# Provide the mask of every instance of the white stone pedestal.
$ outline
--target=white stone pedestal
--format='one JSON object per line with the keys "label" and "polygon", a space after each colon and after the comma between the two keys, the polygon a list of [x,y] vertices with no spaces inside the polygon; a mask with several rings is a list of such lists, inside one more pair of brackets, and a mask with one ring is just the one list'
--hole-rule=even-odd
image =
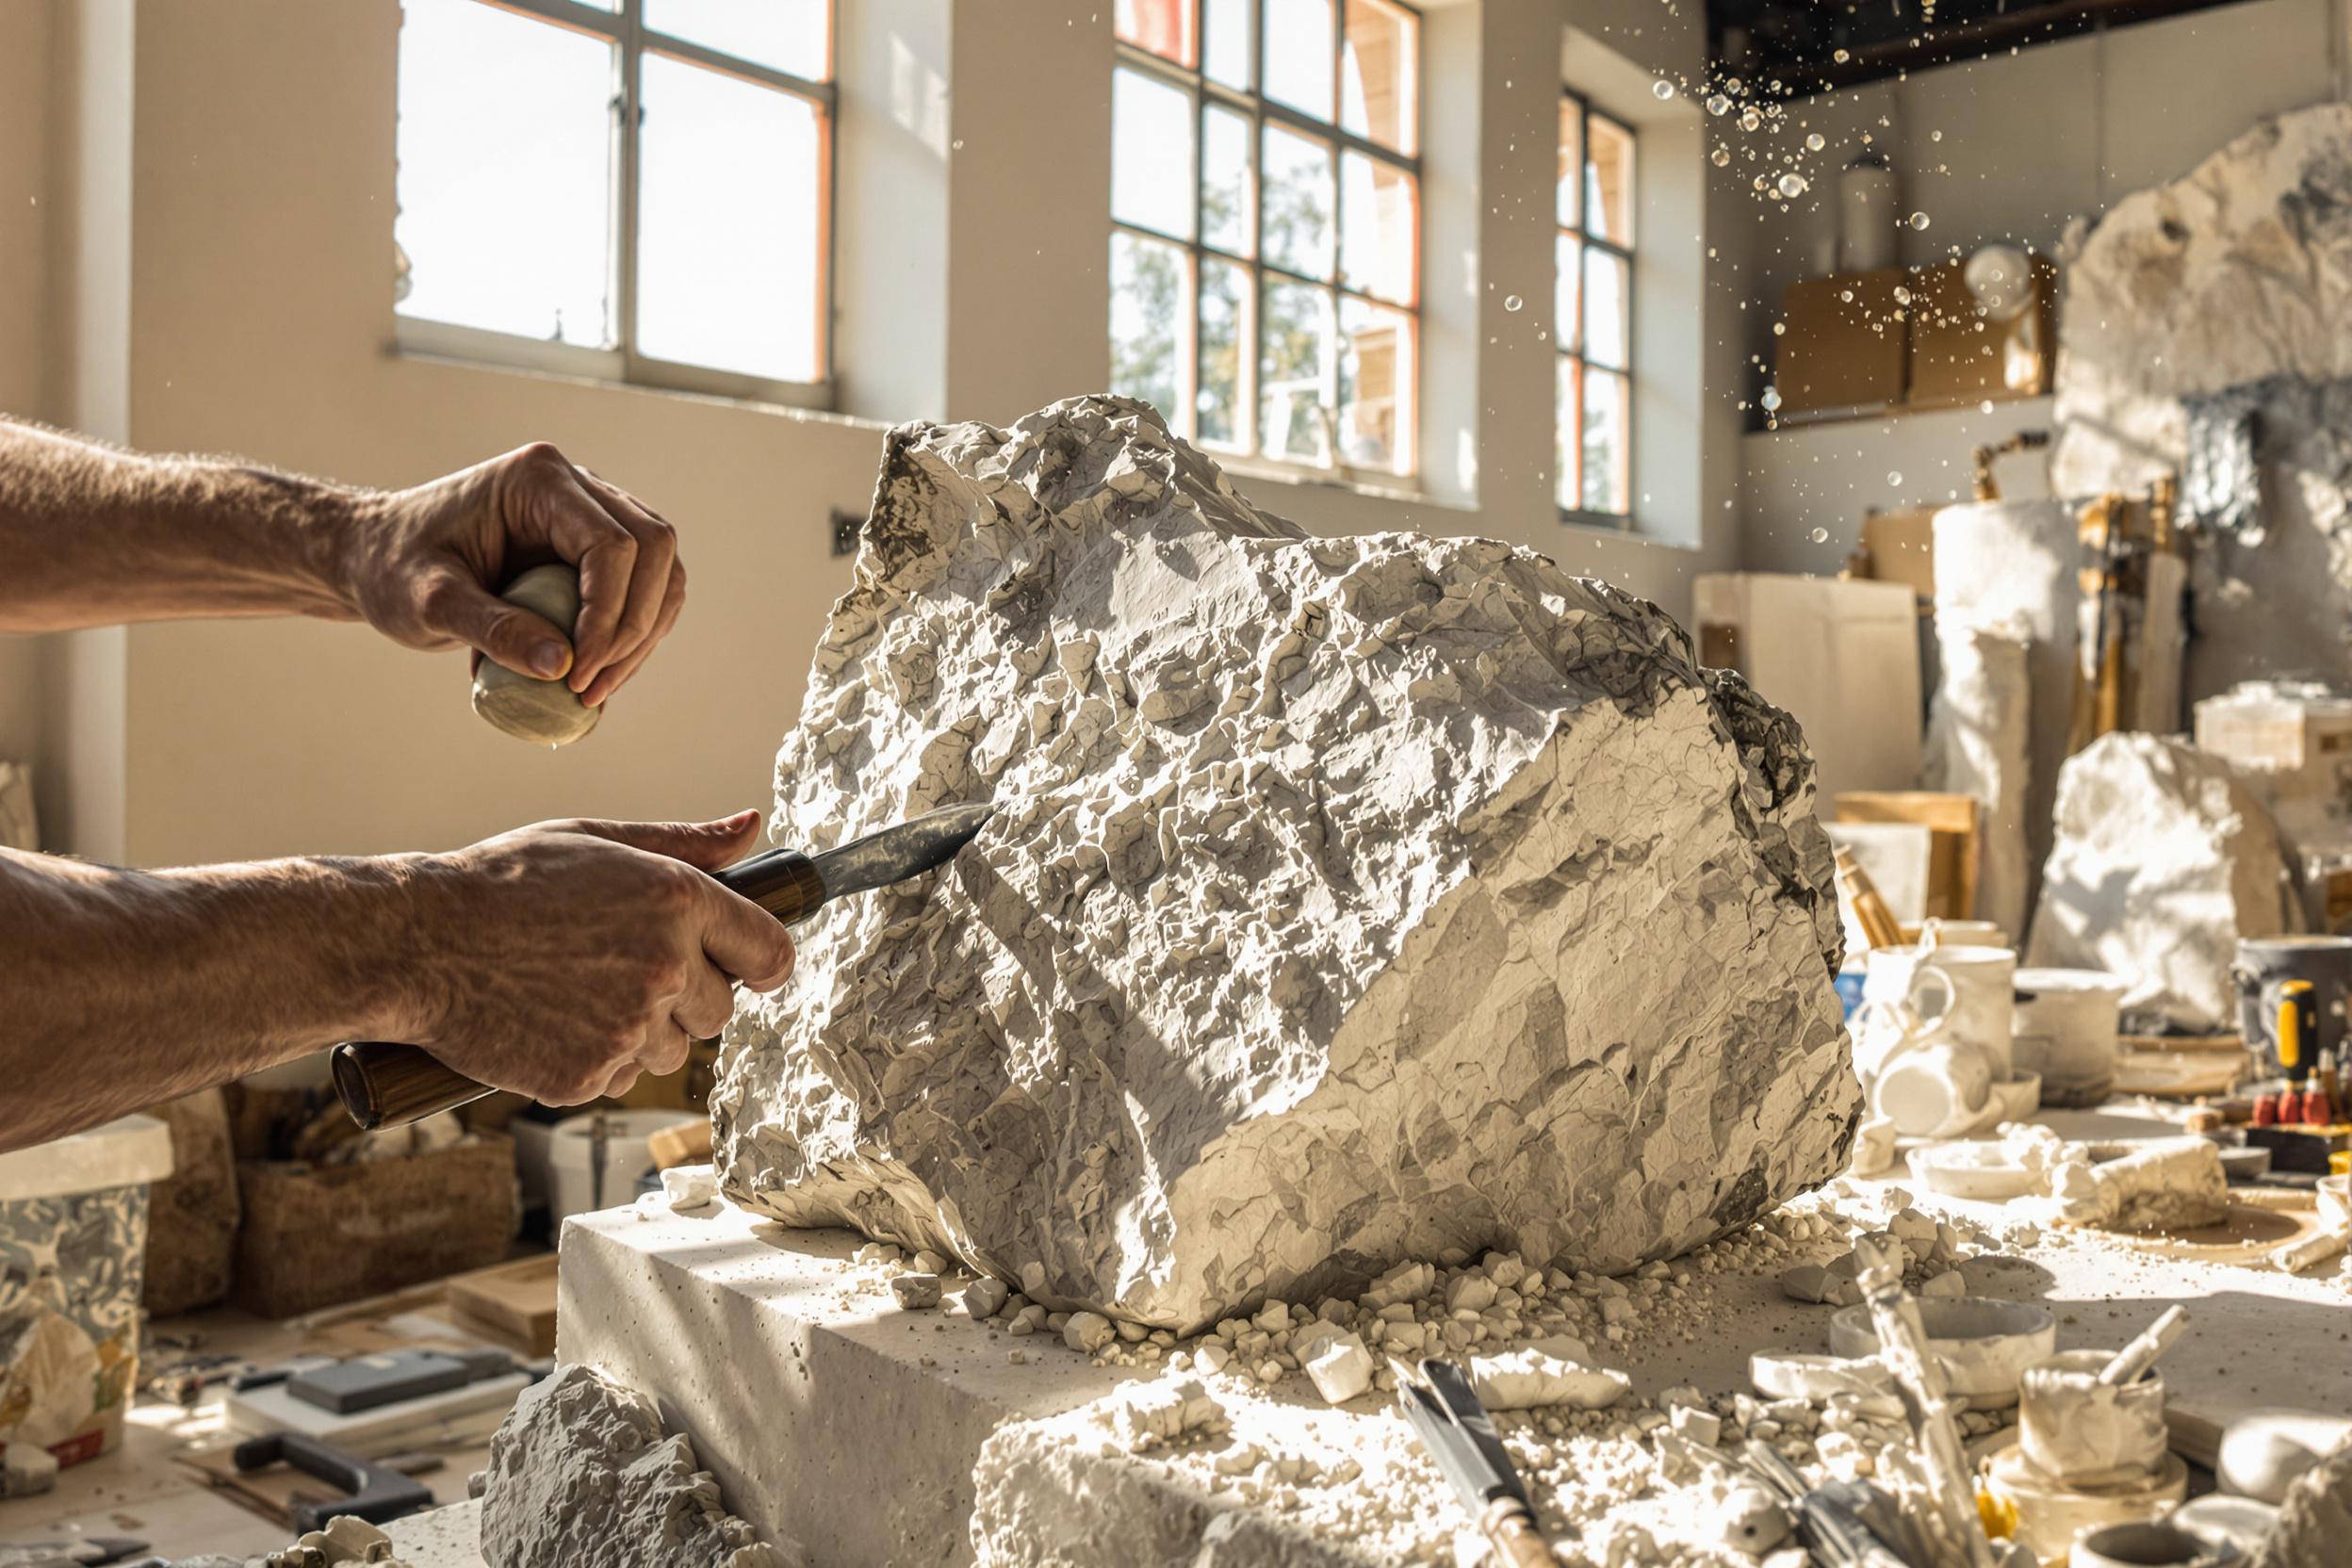
{"label": "white stone pedestal", "polygon": [[[1057,1414],[1104,1394],[1121,1380],[1065,1349],[1057,1337],[1012,1338],[972,1321],[953,1306],[910,1313],[843,1267],[860,1239],[846,1232],[788,1230],[721,1203],[682,1216],[625,1208],[575,1217],[561,1238],[558,1359],[593,1364],[659,1398],[665,1424],[689,1435],[699,1461],[721,1480],[727,1507],[771,1537],[793,1540],[823,1568],[970,1562],[974,1469],[983,1443],[1002,1423]],[[1010,1364],[1007,1353],[1025,1345],[1028,1364]]]}

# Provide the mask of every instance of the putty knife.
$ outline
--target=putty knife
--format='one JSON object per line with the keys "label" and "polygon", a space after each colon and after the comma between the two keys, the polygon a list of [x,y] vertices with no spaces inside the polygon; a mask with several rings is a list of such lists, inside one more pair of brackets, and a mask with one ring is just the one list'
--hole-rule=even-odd
{"label": "putty knife", "polygon": [[[724,886],[753,902],[789,926],[806,919],[832,900],[898,882],[943,865],[978,834],[993,809],[988,804],[940,808],[812,857],[789,848],[765,852],[712,874]],[[332,1059],[334,1081],[343,1104],[363,1130],[400,1126],[477,1100],[495,1090],[440,1063],[418,1046],[386,1042],[350,1042],[335,1047]]]}

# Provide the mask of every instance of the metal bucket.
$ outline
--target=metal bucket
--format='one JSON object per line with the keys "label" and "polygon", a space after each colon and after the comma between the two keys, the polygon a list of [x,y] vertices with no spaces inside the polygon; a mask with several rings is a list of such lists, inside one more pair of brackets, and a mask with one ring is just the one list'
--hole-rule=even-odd
{"label": "metal bucket", "polygon": [[2317,1049],[2336,1049],[2341,1061],[2346,1035],[2346,1003],[2352,996],[2352,937],[2295,936],[2240,940],[2232,972],[2238,993],[2242,1032],[2262,1075],[2277,1076],[2281,1070],[2277,1053],[2277,1022],[2280,983],[2297,979],[2310,981],[2315,987],[2318,1011]]}

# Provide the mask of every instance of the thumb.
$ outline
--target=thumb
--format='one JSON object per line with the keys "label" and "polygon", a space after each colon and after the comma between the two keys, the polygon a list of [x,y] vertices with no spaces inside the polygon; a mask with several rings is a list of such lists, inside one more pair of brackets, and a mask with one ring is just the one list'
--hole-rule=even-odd
{"label": "thumb", "polygon": [[571,668],[573,650],[561,629],[538,614],[489,594],[476,581],[460,571],[443,570],[423,596],[421,618],[429,629],[460,640],[507,669],[539,679],[558,679]]}
{"label": "thumb", "polygon": [[706,872],[715,872],[741,858],[757,840],[760,815],[757,810],[746,810],[723,819],[699,823],[633,823],[587,821],[577,825],[580,830],[632,847],[671,858]]}

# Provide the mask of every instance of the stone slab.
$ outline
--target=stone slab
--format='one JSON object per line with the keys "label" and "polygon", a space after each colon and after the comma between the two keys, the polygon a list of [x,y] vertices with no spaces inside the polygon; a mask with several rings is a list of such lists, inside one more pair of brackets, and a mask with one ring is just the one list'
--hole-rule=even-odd
{"label": "stone slab", "polygon": [[[1277,1454],[1357,1458],[1362,1479],[1297,1489],[1296,1506],[1258,1507],[1208,1481],[1204,1453],[1132,1454],[1106,1441],[1097,1414],[1138,1372],[1094,1365],[1046,1334],[1014,1340],[953,1312],[900,1312],[874,1270],[852,1270],[848,1233],[788,1231],[722,1204],[691,1216],[641,1219],[629,1209],[576,1218],[564,1231],[561,1358],[588,1361],[650,1393],[721,1480],[729,1510],[798,1539],[825,1568],[911,1561],[972,1562],[975,1507],[988,1568],[1076,1568],[1168,1560],[1231,1568],[1343,1568],[1424,1557],[1393,1549],[1413,1509],[1450,1520],[1446,1496],[1402,1441],[1387,1397],[1376,1394],[1327,1408],[1298,1376],[1263,1391],[1212,1379],[1237,1440]],[[2055,1233],[1960,1266],[1971,1293],[2041,1301],[2058,1313],[2058,1348],[2117,1347],[2175,1300],[2189,1305],[2193,1326],[2162,1363],[2175,1412],[2208,1427],[2263,1403],[2352,1410],[2352,1359],[2336,1353],[2350,1306],[2331,1269],[2305,1277],[2151,1251],[2109,1236]],[[1630,1375],[1637,1400],[1684,1386],[1718,1395],[1744,1389],[1747,1356],[1763,1348],[1826,1349],[1829,1308],[1788,1299],[1772,1265],[1704,1273],[1688,1327],[1642,1323],[1601,1353]],[[1997,1230],[2016,1222],[2000,1205],[1941,1199],[1913,1190],[1919,1208]],[[2116,1137],[2172,1130],[2112,1115],[2054,1119],[2063,1135]],[[1567,1470],[1647,1447],[1583,1439],[1549,1451]],[[1628,1507],[1668,1519],[1674,1499],[1653,1496]],[[1512,1443],[1542,1441],[1522,1425]]]}

